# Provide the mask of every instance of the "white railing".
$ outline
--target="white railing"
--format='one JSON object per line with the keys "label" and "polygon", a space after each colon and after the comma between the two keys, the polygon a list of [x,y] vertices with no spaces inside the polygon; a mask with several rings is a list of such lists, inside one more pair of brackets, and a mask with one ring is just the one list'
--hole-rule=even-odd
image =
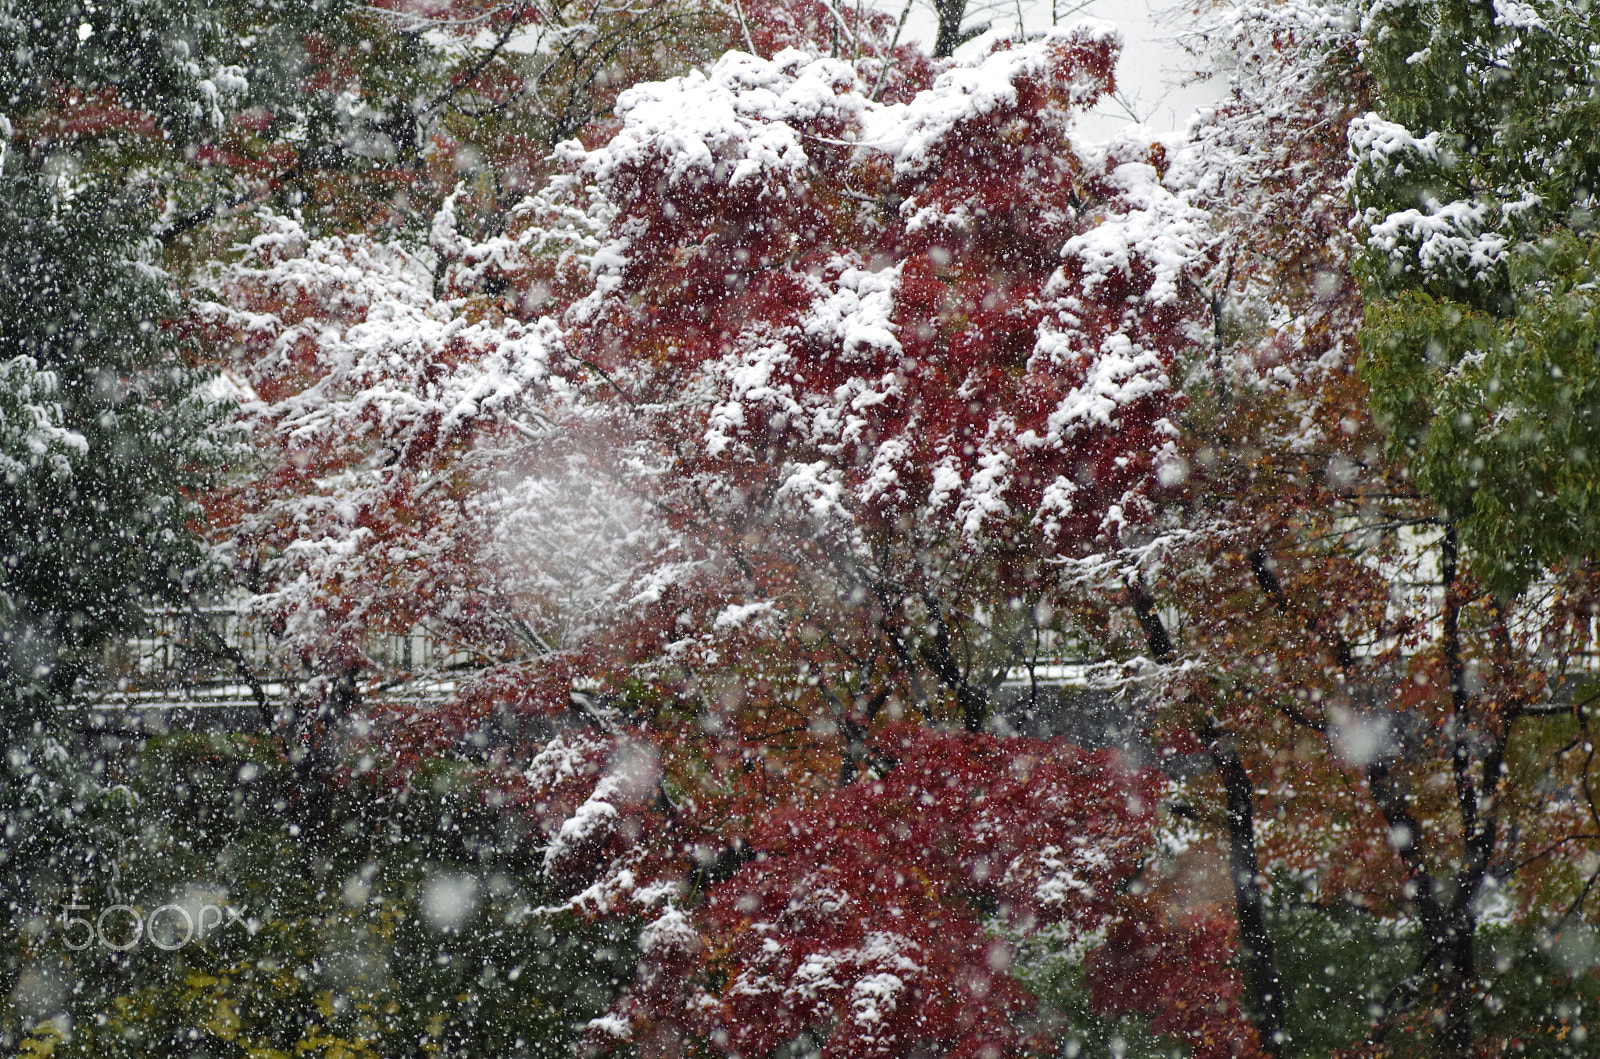
{"label": "white railing", "polygon": [[[146,628],[139,634],[114,645],[105,654],[102,678],[83,690],[86,702],[107,708],[258,705],[260,698],[279,703],[309,676],[290,660],[262,619],[242,604],[198,608],[190,611],[152,609],[146,612]],[[420,624],[403,633],[372,635],[365,646],[367,655],[396,688],[399,698],[444,699],[454,690],[447,671],[470,661],[468,654]]]}

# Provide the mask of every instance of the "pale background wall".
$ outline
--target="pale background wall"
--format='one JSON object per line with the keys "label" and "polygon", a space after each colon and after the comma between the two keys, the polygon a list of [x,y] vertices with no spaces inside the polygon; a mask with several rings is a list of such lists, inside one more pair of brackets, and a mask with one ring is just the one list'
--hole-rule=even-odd
{"label": "pale background wall", "polygon": [[[1065,25],[1086,17],[1114,23],[1124,33],[1125,49],[1118,73],[1119,99],[1103,103],[1084,128],[1094,138],[1104,137],[1130,120],[1130,114],[1158,132],[1182,130],[1195,109],[1219,100],[1226,87],[1223,77],[1195,83],[1196,61],[1177,41],[1184,30],[1195,22],[1195,9],[1210,6],[1203,0],[1175,6],[1172,0],[970,0],[967,24],[989,21],[994,29],[1009,32],[1021,24],[1026,33],[1046,29],[1053,16]],[[930,0],[913,0],[904,36],[921,41],[931,49],[937,25]],[[898,17],[903,6],[902,0],[872,0],[876,7]],[[958,55],[983,48],[983,40],[967,43]]]}

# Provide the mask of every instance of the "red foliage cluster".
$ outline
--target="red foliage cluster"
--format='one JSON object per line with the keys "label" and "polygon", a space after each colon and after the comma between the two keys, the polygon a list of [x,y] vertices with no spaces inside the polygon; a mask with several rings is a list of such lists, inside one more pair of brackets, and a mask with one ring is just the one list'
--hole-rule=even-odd
{"label": "red foliage cluster", "polygon": [[[982,1059],[1028,1050],[1033,999],[1010,973],[1008,942],[1050,925],[1086,943],[1123,913],[1118,896],[1149,854],[1157,778],[1055,740],[1004,739],[985,731],[997,687],[1029,654],[1047,615],[1072,605],[1060,564],[1111,544],[1150,511],[1157,465],[1173,455],[1171,364],[1193,339],[1198,304],[1183,277],[1203,253],[1202,219],[1161,183],[1164,150],[1146,142],[1080,150],[1072,116],[1110,87],[1116,40],[1082,29],[952,68],[903,103],[878,102],[856,66],[791,50],[769,59],[730,54],[707,73],[633,88],[619,97],[617,134],[602,148],[563,147],[568,176],[517,209],[506,232],[476,244],[456,232],[453,196],[435,224],[430,255],[364,240],[313,240],[283,220],[220,285],[229,304],[208,309],[216,341],[254,348],[247,409],[279,466],[243,495],[231,546],[276,586],[259,598],[322,671],[384,670],[361,636],[426,620],[452,638],[459,693],[437,712],[398,706],[379,731],[409,764],[498,713],[523,726],[521,746],[483,770],[483,782],[546,835],[545,873],[575,911],[649,914],[638,981],[595,1034],[669,1056],[697,1042],[753,1058],[809,1033],[839,1059],[937,1053]],[[1236,1007],[1199,1018],[1164,984],[1148,995],[1174,1033],[1243,1040]],[[1143,963],[1161,981],[1177,975],[1176,946]],[[551,314],[535,324],[516,317],[529,304]]]}
{"label": "red foliage cluster", "polygon": [[[697,523],[699,536],[727,540],[750,531],[751,507],[803,503],[824,520],[836,513],[879,540],[906,535],[906,520],[934,519],[936,528],[983,541],[992,571],[1033,574],[1030,564],[992,561],[1066,553],[1143,512],[1153,465],[1168,443],[1173,400],[1164,368],[1187,342],[1192,298],[1177,280],[1198,223],[1159,183],[1160,149],[1122,149],[1092,160],[1072,150],[1069,116],[1109,87],[1112,42],[1080,34],[1023,52],[1000,52],[978,71],[957,69],[905,107],[876,107],[854,94],[855,74],[844,65],[787,52],[768,65],[724,60],[714,73],[715,91],[684,81],[623,102],[624,131],[582,162],[619,214],[613,228],[624,235],[597,263],[600,286],[580,307],[568,346],[621,393],[619,445],[643,435],[662,448],[672,469],[654,488],[688,487],[704,498],[672,507]],[[706,515],[736,523],[706,530]]]}
{"label": "red foliage cluster", "polygon": [[1235,924],[1210,908],[1186,910],[1152,900],[1129,900],[1122,903],[1119,916],[1108,930],[1105,944],[1087,955],[1086,968],[1093,1005],[1102,1012],[1151,1012],[1151,1028],[1187,1042],[1195,1059],[1228,1059],[1259,1054],[1259,1039],[1241,1012],[1241,984],[1232,963],[1236,949]]}
{"label": "red foliage cluster", "polygon": [[[966,1057],[1011,1054],[1032,1043],[1020,1027],[1036,1002],[1008,973],[1012,945],[993,929],[996,922],[1024,932],[1046,925],[1067,925],[1071,937],[1090,935],[1112,918],[1120,888],[1148,856],[1157,785],[1151,773],[1128,770],[1108,752],[1088,753],[1063,743],[944,732],[904,722],[885,726],[872,741],[873,767],[852,783],[750,819],[723,866],[702,857],[705,900],[689,913],[671,906],[645,932],[643,962],[635,989],[597,1031],[669,1049],[690,1038],[708,1039],[733,1055],[764,1056],[806,1033],[826,1034],[826,1056],[889,1057],[923,1046]],[[685,835],[704,834],[707,820],[689,812],[658,820],[639,840],[667,855],[632,862],[677,876],[692,859]]]}
{"label": "red foliage cluster", "polygon": [[702,915],[706,934],[722,942],[714,963],[726,981],[711,1012],[734,1054],[764,1056],[807,1030],[832,1025],[824,1055],[889,1057],[904,1054],[910,1041],[932,1045],[942,1054],[965,1057],[1012,1052],[1018,1045],[1016,1021],[1034,1002],[1007,973],[1012,948],[988,928],[990,916],[1022,928],[1065,922],[1077,932],[1093,932],[1110,913],[1117,886],[1137,871],[1147,852],[1156,793],[1151,775],[1124,770],[1105,752],[1090,754],[1061,743],[952,734],[902,723],[886,727],[874,741],[883,768],[803,808],[782,808],[759,823],[747,841],[751,864],[711,891]]}

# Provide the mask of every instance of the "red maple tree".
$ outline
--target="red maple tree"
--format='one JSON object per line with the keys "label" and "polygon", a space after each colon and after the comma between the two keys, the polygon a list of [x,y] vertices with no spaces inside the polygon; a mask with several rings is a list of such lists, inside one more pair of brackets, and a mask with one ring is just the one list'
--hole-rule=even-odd
{"label": "red maple tree", "polygon": [[[1201,332],[1191,274],[1206,256],[1205,217],[1165,187],[1166,146],[1134,138],[1091,146],[1073,132],[1073,116],[1109,89],[1118,43],[1106,29],[1085,26],[950,68],[904,102],[880,102],[858,66],[792,49],[765,59],[733,52],[705,73],[631,88],[618,99],[617,131],[602,147],[562,146],[566,174],[516,208],[501,235],[466,239],[450,200],[425,252],[364,238],[314,239],[282,219],[215,280],[220,297],[204,315],[214,343],[235,349],[246,414],[270,456],[268,474],[218,500],[234,552],[307,672],[306,709],[332,724],[354,707],[356,686],[402,762],[435,753],[498,716],[516,719],[524,740],[482,768],[485,789],[546,831],[545,873],[590,914],[647,914],[638,981],[594,1035],[668,1056],[701,1045],[752,1056],[810,1034],[828,1055],[1013,1054],[1030,1048],[1029,995],[1008,972],[1007,931],[1064,926],[1088,942],[1126,922],[1140,939],[1100,961],[1146,986],[1097,991],[1107,1009],[1145,1006],[1205,1056],[1250,1051],[1225,950],[1227,920],[1120,897],[1149,854],[1160,778],[1111,752],[989,734],[1003,683],[1051,654],[1077,601],[1063,565],[1105,553],[1152,513],[1161,469],[1176,458],[1172,366]],[[457,692],[439,709],[385,701],[384,680],[406,675],[371,647],[373,634],[422,624],[447,642]],[[1199,967],[1217,1001],[1197,1008],[1164,980]]]}

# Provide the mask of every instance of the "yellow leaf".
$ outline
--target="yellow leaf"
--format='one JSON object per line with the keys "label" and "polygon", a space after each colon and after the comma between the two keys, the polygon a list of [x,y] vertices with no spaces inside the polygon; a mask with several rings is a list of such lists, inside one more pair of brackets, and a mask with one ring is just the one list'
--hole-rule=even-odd
{"label": "yellow leaf", "polygon": [[34,1028],[29,1035],[19,1045],[18,1054],[36,1059],[46,1059],[53,1055],[62,1038],[59,1029],[51,1022],[44,1022]]}
{"label": "yellow leaf", "polygon": [[221,1040],[234,1041],[239,1033],[241,1022],[234,1001],[224,998],[219,1000],[211,1018],[204,1023],[206,1029]]}

